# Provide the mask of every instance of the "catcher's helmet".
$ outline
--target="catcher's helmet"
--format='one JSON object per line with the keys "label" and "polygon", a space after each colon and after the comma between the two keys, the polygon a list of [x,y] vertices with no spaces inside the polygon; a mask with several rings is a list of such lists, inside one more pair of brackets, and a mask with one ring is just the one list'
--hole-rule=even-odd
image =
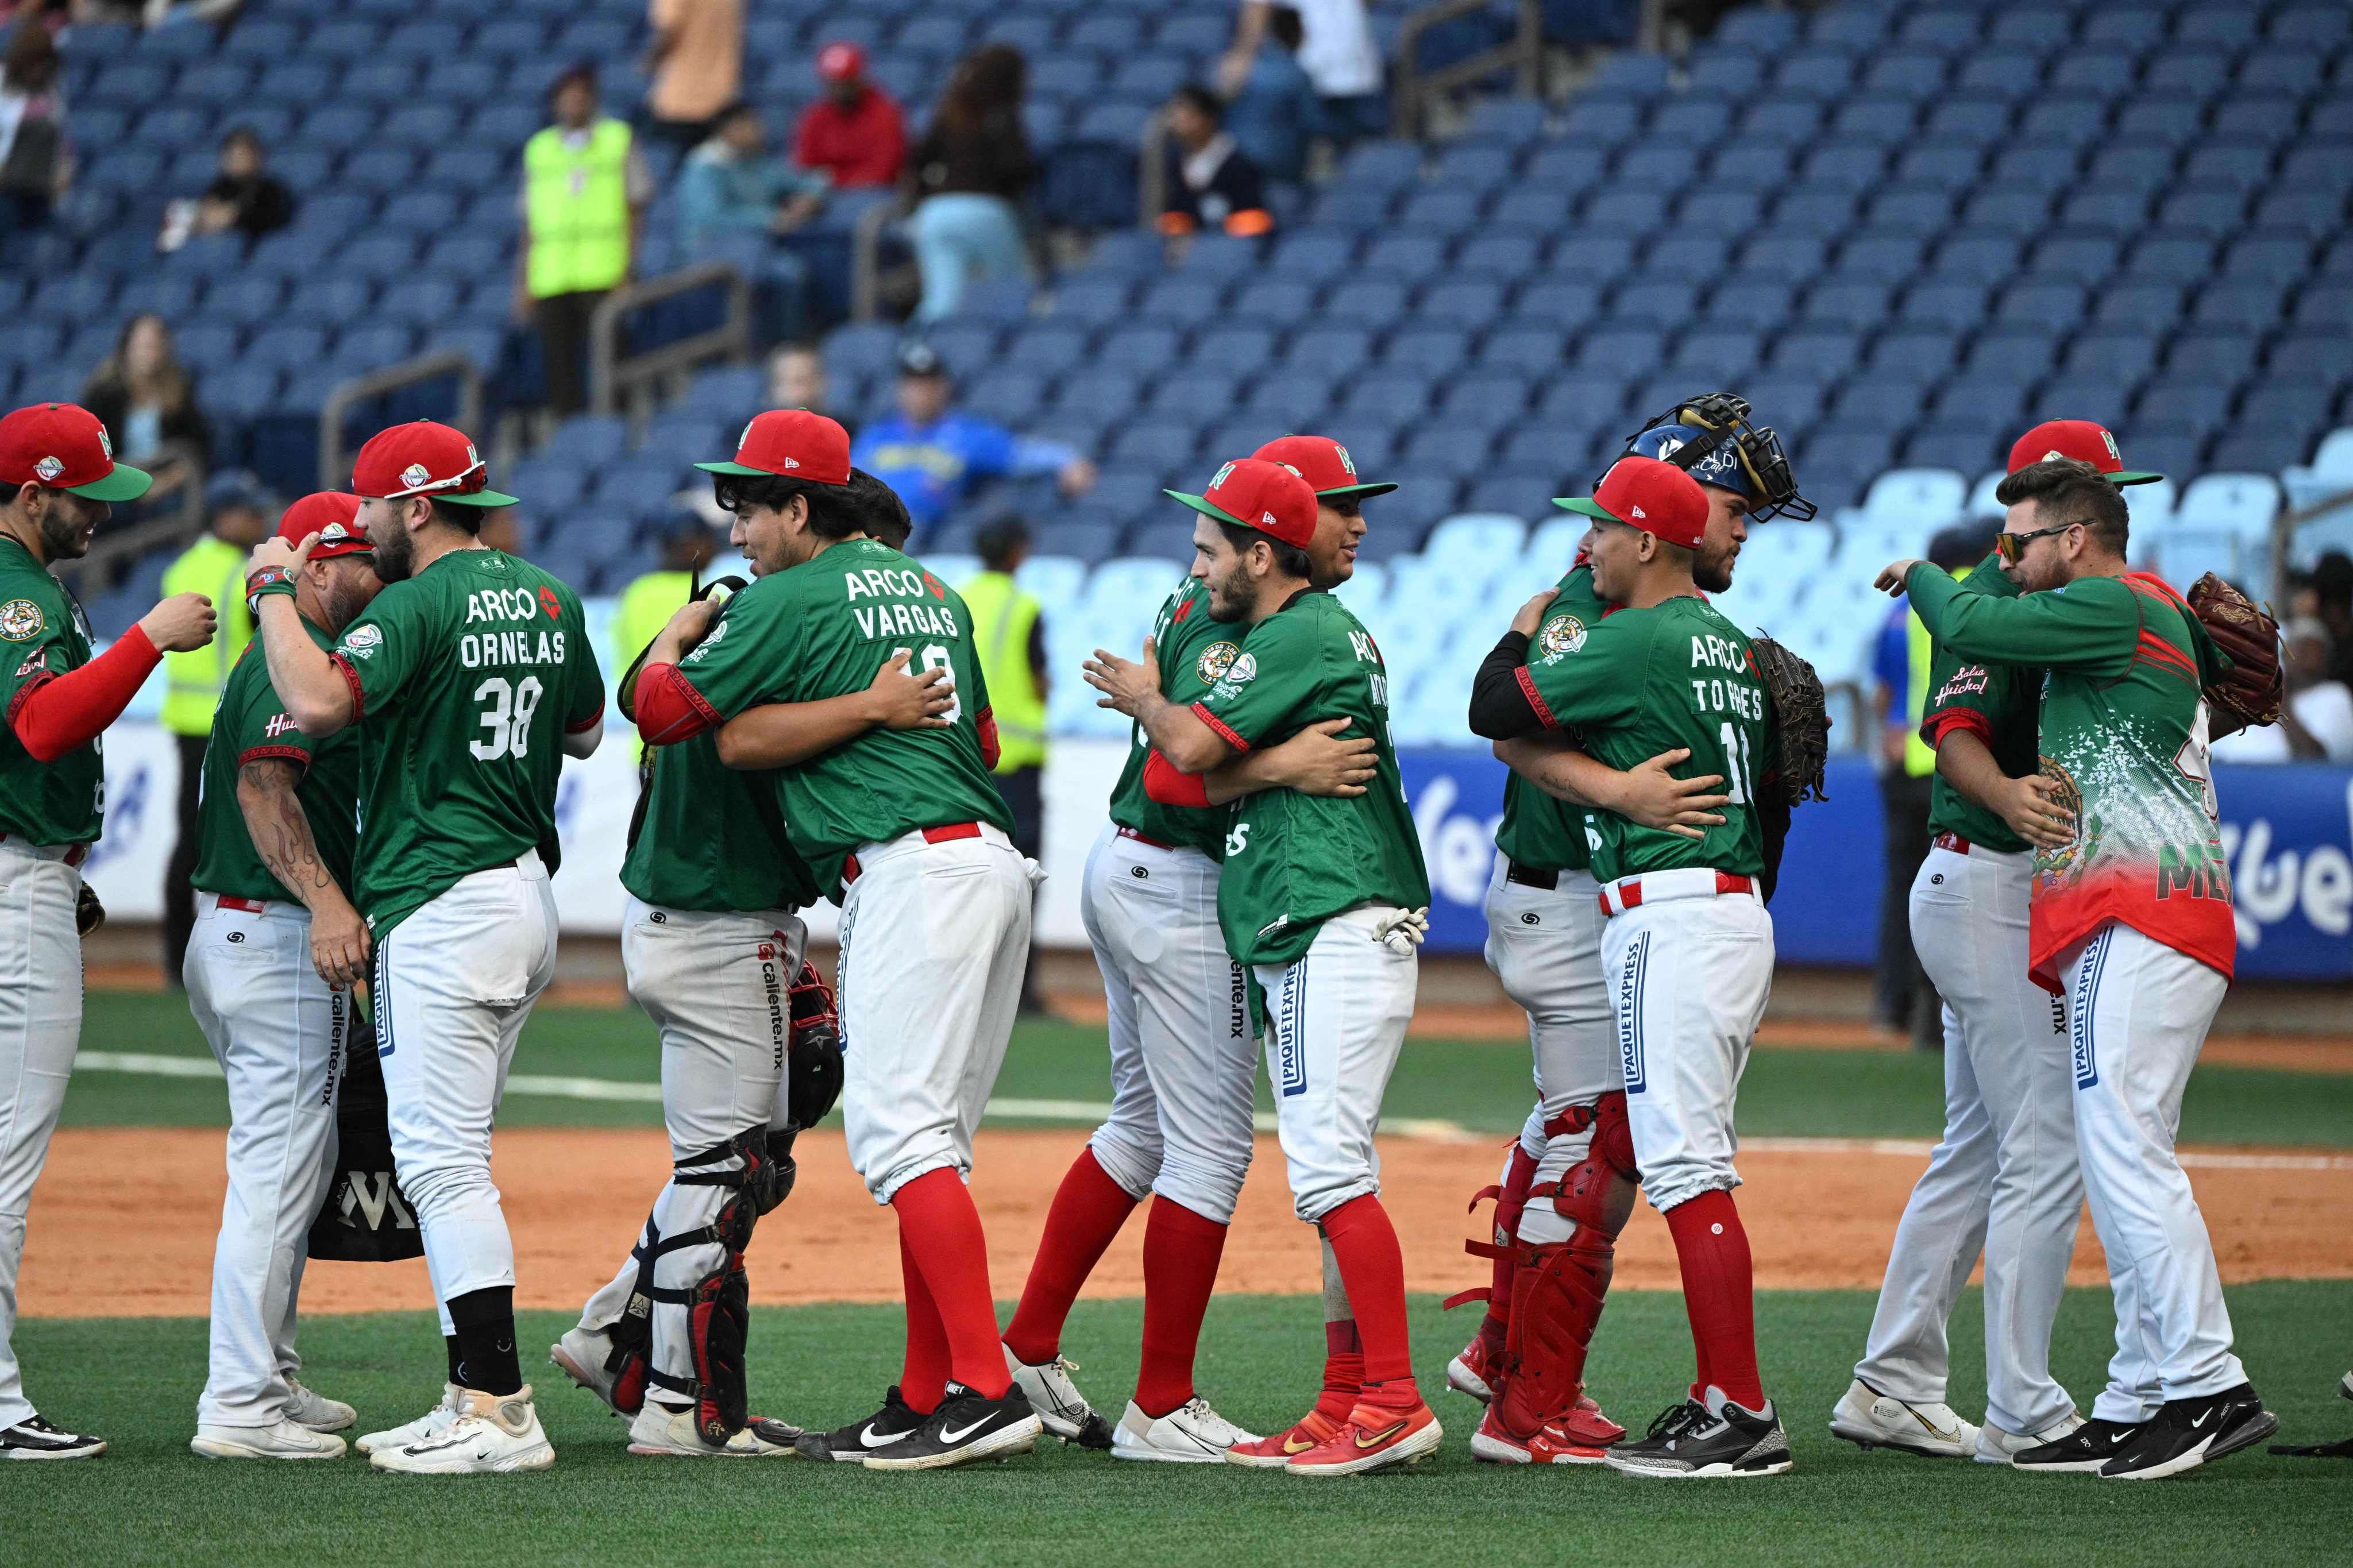
{"label": "catcher's helmet", "polygon": [[1650,417],[1627,444],[1627,453],[1656,458],[1680,467],[1700,482],[1736,491],[1749,500],[1752,517],[1759,520],[1784,515],[1799,521],[1813,519],[1818,508],[1799,495],[1779,439],[1772,428],[1751,424],[1748,402],[1730,394],[1711,393],[1683,401],[1663,414]]}

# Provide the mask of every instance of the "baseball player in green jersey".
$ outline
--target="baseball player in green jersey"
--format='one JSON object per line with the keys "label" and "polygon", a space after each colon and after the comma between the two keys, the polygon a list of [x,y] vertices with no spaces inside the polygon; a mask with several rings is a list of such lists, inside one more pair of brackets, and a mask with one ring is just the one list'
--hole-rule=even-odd
{"label": "baseball player in green jersey", "polygon": [[[1372,773],[1372,738],[1335,739],[1346,720],[1326,720],[1274,746],[1239,756],[1200,781],[1197,805],[1155,802],[1144,785],[1151,742],[1140,726],[1088,863],[1081,899],[1082,918],[1104,980],[1110,1033],[1113,1110],[1060,1183],[1006,1339],[1008,1363],[1049,1430],[1135,1460],[1211,1463],[1271,1444],[1273,1465],[1331,1436],[1353,1405],[1363,1372],[1345,1306],[1326,1334],[1346,1338],[1339,1410],[1313,1435],[1261,1439],[1220,1416],[1194,1389],[1195,1352],[1236,1202],[1251,1157],[1257,1047],[1243,968],[1229,955],[1216,915],[1229,802],[1264,786],[1358,796]],[[1059,1351],[1063,1323],[1081,1287],[1134,1207],[1153,1195],[1145,1242],[1145,1317],[1138,1384],[1116,1427],[1105,1432]],[[1360,481],[1344,447],[1326,437],[1293,436],[1266,444],[1257,456],[1292,467],[1316,490],[1317,531],[1307,547],[1313,584],[1325,591],[1348,579],[1366,528],[1360,501],[1396,487]],[[1203,698],[1240,653],[1238,629],[1210,614],[1207,587],[1188,576],[1160,609],[1152,635],[1161,697],[1183,706]]]}
{"label": "baseball player in green jersey", "polygon": [[39,1415],[26,1395],[11,1342],[29,1194],[42,1169],[77,1049],[83,1005],[79,936],[103,917],[79,872],[102,824],[103,769],[98,741],[167,651],[200,649],[212,639],[216,617],[208,598],[190,592],[163,601],[102,655],[92,658],[89,627],[79,605],[48,570],[52,563],[81,557],[115,502],[139,499],[150,487],[146,473],[114,462],[103,426],[79,406],[53,404],[17,409],[0,420],[0,1459],[84,1458],[104,1454],[103,1439],[63,1430]]}
{"label": "baseball player in green jersey", "polygon": [[1412,1011],[1419,942],[1427,925],[1428,882],[1388,736],[1387,671],[1374,641],[1335,596],[1314,590],[1308,549],[1317,531],[1316,493],[1291,467],[1248,458],[1222,466],[1202,496],[1168,492],[1197,511],[1195,575],[1208,587],[1211,616],[1247,628],[1236,656],[1203,698],[1183,708],[1160,694],[1158,671],[1098,652],[1087,667],[1088,680],[1120,701],[1154,742],[1144,781],[1155,799],[1180,798],[1175,774],[1197,774],[1334,716],[1376,741],[1376,777],[1362,796],[1316,797],[1281,788],[1250,795],[1229,812],[1217,904],[1226,948],[1268,994],[1267,1051],[1295,1212],[1331,1242],[1363,1345],[1364,1381],[1346,1421],[1328,1441],[1290,1457],[1282,1467],[1293,1475],[1335,1476],[1413,1462],[1438,1447],[1443,1432],[1413,1383],[1398,1243],[1380,1199],[1372,1130]]}
{"label": "baseball player in green jersey", "polygon": [[561,757],[591,755],[601,736],[604,687],[575,594],[539,568],[480,543],[482,509],[516,504],[485,486],[485,468],[471,442],[455,428],[422,420],[380,432],[356,456],[353,485],[385,592],[323,652],[311,639],[290,598],[308,550],[274,538],[256,548],[248,581],[273,684],[299,728],[316,742],[356,726],[362,759],[355,900],[375,944],[372,999],[397,1177],[417,1212],[447,1340],[448,1376],[442,1401],[418,1420],[359,1439],[375,1468],[413,1473],[475,1473],[547,1468],[555,1458],[520,1375],[513,1332],[513,1248],[490,1170],[491,1126],[521,1028],[554,971],[556,916],[548,881]]}
{"label": "baseball player in green jersey", "polygon": [[[227,1144],[228,1185],[214,1262],[208,1379],[198,1403],[194,1452],[211,1458],[340,1458],[355,1412],[301,1385],[293,1338],[309,1231],[335,1173],[337,1093],[353,1017],[352,990],[368,975],[369,933],[351,898],[361,765],[358,736],[348,731],[314,742],[301,731],[270,684],[265,654],[250,645],[227,675],[202,763],[195,923],[184,968],[189,1005],[226,1077],[232,1121]],[[276,536],[292,546],[317,536],[297,579],[296,605],[303,631],[322,653],[382,588],[352,495],[321,491],[286,509]]]}
{"label": "baseball player in green jersey", "polygon": [[2119,489],[2091,464],[2060,458],[2033,463],[2007,477],[1996,495],[2008,509],[1999,551],[2019,596],[1966,593],[1944,572],[1920,562],[1897,562],[1879,575],[1883,589],[1907,592],[1925,626],[1959,659],[2010,659],[2046,668],[2039,717],[2041,771],[2059,784],[2057,805],[2072,818],[2064,845],[2035,851],[2027,952],[2033,978],[2067,1002],[2076,1150],[2084,1185],[2109,1265],[2119,1327],[2109,1382],[2084,1426],[2012,1457],[2018,1469],[2094,1470],[2116,1479],[2174,1475],[2254,1443],[2277,1429],[2231,1350],[2232,1333],[2206,1226],[2172,1149],[2184,1087],[2229,982],[2236,950],[2230,884],[2207,754],[2208,714],[2202,690],[2222,659],[2178,594],[2154,575],[2127,570],[2128,514]]}

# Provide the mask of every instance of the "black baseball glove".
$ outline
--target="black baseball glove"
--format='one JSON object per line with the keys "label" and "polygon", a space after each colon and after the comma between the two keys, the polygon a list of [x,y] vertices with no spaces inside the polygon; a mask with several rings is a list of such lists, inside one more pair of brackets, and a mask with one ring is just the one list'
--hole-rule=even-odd
{"label": "black baseball glove", "polygon": [[99,897],[88,883],[84,882],[80,886],[77,900],[76,923],[79,935],[86,937],[103,924],[106,917],[105,910]]}
{"label": "black baseball glove", "polygon": [[1827,800],[1825,775],[1831,723],[1823,685],[1811,665],[1775,640],[1760,635],[1750,639],[1757,671],[1771,699],[1778,740],[1778,765],[1774,778],[1783,801],[1792,807],[1810,798]]}
{"label": "black baseball glove", "polygon": [[834,1107],[842,1088],[844,1072],[842,1042],[834,994],[814,965],[805,959],[788,991],[792,1036],[786,1067],[790,1118],[796,1129],[816,1125]]}

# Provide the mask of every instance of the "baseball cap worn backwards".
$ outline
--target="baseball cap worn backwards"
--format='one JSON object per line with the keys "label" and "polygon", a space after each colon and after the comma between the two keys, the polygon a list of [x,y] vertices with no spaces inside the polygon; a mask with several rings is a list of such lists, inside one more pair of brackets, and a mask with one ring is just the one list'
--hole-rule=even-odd
{"label": "baseball cap worn backwards", "polygon": [[1710,507],[1697,479],[1671,463],[1649,457],[1631,455],[1620,458],[1605,475],[1592,498],[1556,498],[1555,505],[1599,520],[1621,523],[1651,533],[1663,541],[1688,549],[1697,548],[1704,532]]}
{"label": "baseball cap worn backwards", "polygon": [[2020,437],[2010,451],[2006,471],[2012,474],[2036,462],[2063,458],[2088,462],[2117,487],[2162,480],[2162,473],[2125,469],[2115,436],[2103,426],[2089,420],[2052,420],[2038,425]]}
{"label": "baseball cap worn backwards", "polygon": [[373,548],[356,521],[361,498],[349,492],[324,491],[309,494],[290,504],[284,512],[276,536],[296,546],[315,532],[319,537],[309,559],[321,560],[348,555],[372,553]]}
{"label": "baseball cap worn backwards", "polygon": [[769,410],[752,418],[742,434],[733,462],[703,462],[693,465],[701,470],[721,475],[784,477],[829,486],[847,485],[850,473],[849,443],[846,430],[834,419],[802,409]]}
{"label": "baseball cap worn backwards", "polygon": [[75,405],[52,403],[21,407],[0,418],[0,480],[12,489],[32,481],[101,502],[130,501],[146,494],[153,481],[147,471],[113,461],[110,439],[101,422],[88,411]]}
{"label": "baseball cap worn backwards", "polygon": [[354,459],[353,488],[358,498],[404,499],[415,496],[476,507],[492,508],[517,505],[517,498],[487,489],[487,468],[470,439],[454,427],[421,419],[384,429],[364,445]]}
{"label": "baseball cap worn backwards", "polygon": [[1281,542],[1305,549],[1314,535],[1317,517],[1316,494],[1305,478],[1286,464],[1252,458],[1229,461],[1219,469],[1204,494],[1195,495],[1168,489],[1164,493],[1211,519],[1267,534]]}
{"label": "baseball cap worn backwards", "polygon": [[1285,465],[1302,477],[1319,498],[1353,497],[1360,499],[1389,493],[1399,487],[1394,482],[1363,482],[1345,447],[1332,438],[1311,436],[1289,435],[1268,442],[1252,454],[1253,458]]}

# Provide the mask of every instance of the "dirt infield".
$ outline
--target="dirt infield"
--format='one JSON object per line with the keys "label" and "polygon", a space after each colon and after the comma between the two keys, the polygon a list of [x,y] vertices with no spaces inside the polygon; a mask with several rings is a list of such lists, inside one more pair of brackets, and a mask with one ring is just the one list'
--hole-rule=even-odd
{"label": "dirt infield", "polygon": [[[67,1129],[58,1132],[31,1209],[19,1303],[26,1316],[204,1315],[224,1179],[220,1131]],[[521,1307],[573,1309],[617,1268],[668,1166],[665,1142],[654,1131],[517,1129],[499,1135],[495,1171],[516,1239]],[[1903,1201],[1925,1162],[1918,1147],[1842,1141],[1768,1142],[1743,1152],[1741,1202],[1762,1288],[1875,1287]],[[2353,1157],[2300,1152],[2194,1163],[2191,1175],[2218,1247],[2224,1279],[2353,1277]],[[839,1133],[805,1139],[796,1194],[761,1226],[752,1252],[753,1299],[770,1304],[898,1299],[892,1218],[871,1203],[848,1165]],[[1405,1246],[1408,1283],[1414,1290],[1451,1291],[1484,1276],[1460,1250],[1469,1193],[1494,1179],[1500,1154],[1491,1143],[1384,1139],[1384,1193]],[[973,1186],[990,1233],[992,1285],[1000,1298],[1017,1295],[1055,1187],[1086,1134],[1072,1131],[983,1132]],[[1262,1137],[1220,1272],[1220,1288],[1233,1292],[1305,1293],[1319,1289],[1318,1251],[1290,1212],[1278,1148]],[[428,1309],[433,1300],[422,1261],[389,1266],[313,1264],[302,1292],[306,1311]],[[1640,1208],[1620,1247],[1618,1282],[1634,1288],[1672,1288],[1678,1283],[1672,1243],[1658,1215]],[[1108,1297],[1140,1295],[1142,1224],[1131,1224],[1095,1274],[1089,1292]],[[2102,1257],[2087,1217],[2079,1233],[2074,1282],[2103,1280]]]}

